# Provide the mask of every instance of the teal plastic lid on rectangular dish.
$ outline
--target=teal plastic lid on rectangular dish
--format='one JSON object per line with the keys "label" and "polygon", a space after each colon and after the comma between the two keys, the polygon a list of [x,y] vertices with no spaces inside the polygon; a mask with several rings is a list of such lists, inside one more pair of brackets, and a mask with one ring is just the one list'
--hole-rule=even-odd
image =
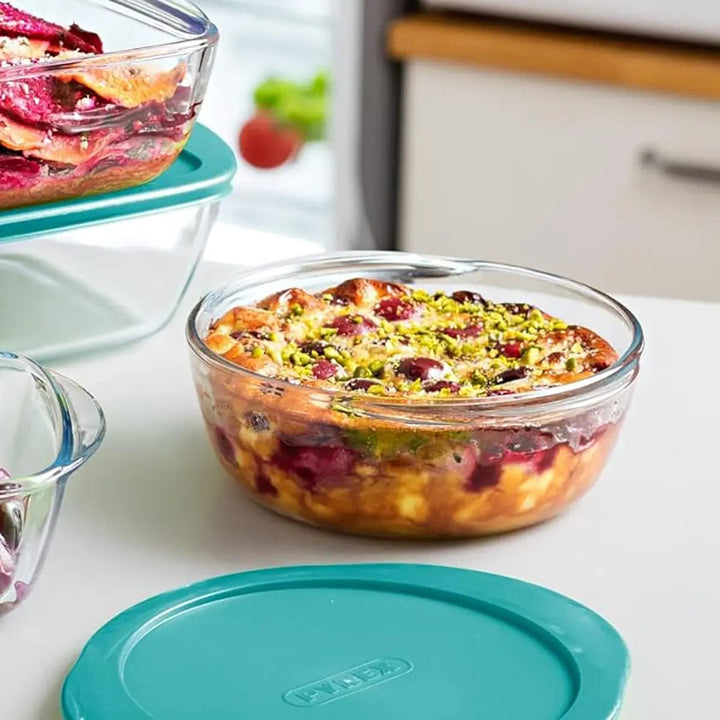
{"label": "teal plastic lid on rectangular dish", "polygon": [[237,168],[234,153],[226,143],[206,127],[197,124],[187,144],[174,163],[156,179],[146,184],[118,192],[87,196],[65,201],[17,208],[0,212],[0,244],[105,222],[124,219],[219,199],[232,192],[231,182]]}
{"label": "teal plastic lid on rectangular dish", "polygon": [[629,667],[628,653],[620,636],[606,621],[584,606],[543,588],[496,575],[435,566],[401,565],[353,565],[269,569],[212,579],[147,600],[114,618],[91,639],[67,678],[61,695],[64,720],[301,720],[614,720],[618,714]]}

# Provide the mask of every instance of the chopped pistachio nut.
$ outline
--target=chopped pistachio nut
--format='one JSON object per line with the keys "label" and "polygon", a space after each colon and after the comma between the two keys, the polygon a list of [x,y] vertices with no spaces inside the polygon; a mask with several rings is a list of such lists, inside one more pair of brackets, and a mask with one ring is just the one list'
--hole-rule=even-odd
{"label": "chopped pistachio nut", "polygon": [[535,309],[531,310],[528,316],[529,320],[534,323],[541,324],[546,320],[543,315],[539,310],[535,308]]}
{"label": "chopped pistachio nut", "polygon": [[537,346],[529,346],[524,352],[521,359],[524,364],[531,365],[535,365],[539,363],[541,359],[542,355],[542,349]]}
{"label": "chopped pistachio nut", "polygon": [[368,368],[372,375],[376,377],[382,377],[384,373],[385,367],[385,362],[381,360],[372,360],[369,365]]}

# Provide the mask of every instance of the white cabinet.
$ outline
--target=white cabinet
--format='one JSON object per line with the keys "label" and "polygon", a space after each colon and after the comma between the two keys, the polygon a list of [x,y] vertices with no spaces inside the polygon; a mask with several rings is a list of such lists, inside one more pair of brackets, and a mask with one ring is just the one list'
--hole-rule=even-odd
{"label": "white cabinet", "polygon": [[[571,276],[610,291],[720,301],[720,103],[596,84],[411,59],[405,66],[400,222],[400,246],[406,250],[464,256],[522,264]],[[647,152],[654,153],[655,162],[642,162]]]}

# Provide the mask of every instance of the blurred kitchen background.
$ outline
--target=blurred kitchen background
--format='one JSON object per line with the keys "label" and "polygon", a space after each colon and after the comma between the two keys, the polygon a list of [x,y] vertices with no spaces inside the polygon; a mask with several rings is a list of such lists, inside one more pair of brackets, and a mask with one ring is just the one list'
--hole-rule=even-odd
{"label": "blurred kitchen background", "polygon": [[718,227],[720,223],[720,2],[705,0],[424,0],[197,0],[222,32],[216,65],[201,118],[236,150],[240,167],[232,196],[225,202],[205,256],[210,260],[248,265],[325,250],[375,247],[471,257],[528,265],[582,279],[607,291],[720,300]]}

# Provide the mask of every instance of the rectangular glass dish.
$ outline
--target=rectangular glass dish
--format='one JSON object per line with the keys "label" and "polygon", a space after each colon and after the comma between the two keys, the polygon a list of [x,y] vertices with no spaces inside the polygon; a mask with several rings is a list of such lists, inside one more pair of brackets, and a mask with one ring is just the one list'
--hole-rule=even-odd
{"label": "rectangular glass dish", "polygon": [[0,209],[11,208],[121,190],[151,181],[171,165],[185,146],[204,98],[219,32],[199,8],[185,0],[34,0],[23,0],[21,11],[3,3],[0,7]]}
{"label": "rectangular glass dish", "polygon": [[171,317],[179,303],[201,257],[222,198],[229,193],[236,165],[231,148],[203,126],[198,126],[188,144],[171,168],[149,184],[120,192],[0,213],[0,343],[3,349],[44,361],[124,344],[146,337],[163,326]]}

